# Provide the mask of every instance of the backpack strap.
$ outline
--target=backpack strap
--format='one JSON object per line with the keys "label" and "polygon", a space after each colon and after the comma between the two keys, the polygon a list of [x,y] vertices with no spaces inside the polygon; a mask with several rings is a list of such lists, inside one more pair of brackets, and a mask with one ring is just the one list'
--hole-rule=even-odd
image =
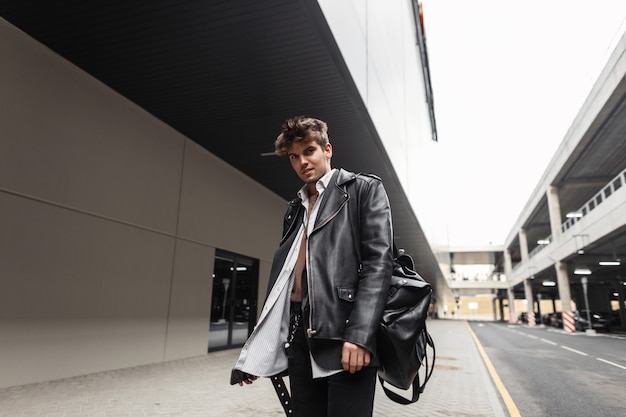
{"label": "backpack strap", "polygon": [[[348,191],[348,185],[345,185],[344,189],[345,193],[349,195],[349,201],[348,203],[351,215],[350,216],[350,227],[354,245],[354,247],[359,265],[359,276],[362,268],[359,240],[357,234],[355,230],[356,226],[360,225],[360,206],[358,197],[358,193],[353,193],[353,194]],[[356,203],[354,204],[350,204],[350,201],[354,196]],[[357,225],[354,224],[358,221]],[[353,183],[357,181],[353,181]]]}
{"label": "backpack strap", "polygon": [[[356,202],[350,210],[351,210],[350,226],[358,262],[359,262],[359,274],[362,267],[360,249],[358,242],[360,241],[355,230],[357,226],[360,228],[360,207],[359,192],[351,193],[348,190],[348,185],[344,185],[344,190],[351,198],[355,198]],[[396,259],[399,255],[397,247],[395,243],[395,239],[392,238],[393,252],[393,258]],[[371,174],[365,174],[359,173],[355,175],[357,179],[360,176],[368,176],[377,180],[381,180],[378,176]],[[356,180],[349,183],[350,184],[355,184]]]}

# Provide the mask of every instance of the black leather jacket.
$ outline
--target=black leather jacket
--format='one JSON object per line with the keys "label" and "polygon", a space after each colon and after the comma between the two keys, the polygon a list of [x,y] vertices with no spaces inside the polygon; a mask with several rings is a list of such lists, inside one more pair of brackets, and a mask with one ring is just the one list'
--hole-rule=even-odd
{"label": "black leather jacket", "polygon": [[[341,349],[344,340],[359,345],[375,354],[376,348],[376,334],[386,300],[393,265],[391,213],[388,198],[380,178],[370,175],[356,174],[340,169],[334,173],[321,201],[314,228],[308,240],[309,247],[307,263],[308,308],[305,312],[305,323],[312,353],[318,364],[329,369],[341,368]],[[291,201],[284,219],[283,237],[275,254],[271,270],[268,293],[276,281],[302,221],[304,209],[298,197]],[[358,254],[355,240],[360,240]]]}

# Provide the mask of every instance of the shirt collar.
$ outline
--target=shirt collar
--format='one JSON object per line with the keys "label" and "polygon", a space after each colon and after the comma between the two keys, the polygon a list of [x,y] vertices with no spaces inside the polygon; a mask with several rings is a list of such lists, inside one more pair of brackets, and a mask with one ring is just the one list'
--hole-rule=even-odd
{"label": "shirt collar", "polygon": [[[336,169],[332,169],[316,182],[316,188],[320,196],[328,186],[330,182],[332,176]],[[298,197],[304,202],[308,201],[308,195],[306,191],[306,183],[297,193]]]}

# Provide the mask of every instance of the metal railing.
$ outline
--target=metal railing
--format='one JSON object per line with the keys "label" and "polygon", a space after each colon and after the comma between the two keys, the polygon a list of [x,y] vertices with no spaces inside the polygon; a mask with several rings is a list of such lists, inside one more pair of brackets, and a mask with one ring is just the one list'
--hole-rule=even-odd
{"label": "metal railing", "polygon": [[535,255],[542,250],[551,243],[552,243],[552,235],[550,235],[540,240],[541,241],[546,243],[541,243],[536,246],[533,250],[529,252],[529,258],[533,257]]}
{"label": "metal railing", "polygon": [[[598,192],[581,207],[574,212],[579,215],[567,219],[561,226],[561,232],[564,232],[568,230],[575,224],[601,204],[623,186],[626,185],[626,169],[624,169],[610,181]],[[543,244],[539,244],[529,252],[529,258],[531,258],[541,251],[550,244],[552,243],[552,235],[550,235],[540,240],[547,242]],[[524,263],[520,262],[513,266],[512,267],[512,271],[516,271]]]}
{"label": "metal railing", "polygon": [[449,276],[449,280],[452,281],[480,282],[506,282],[506,275],[501,272],[479,272],[471,274],[455,273],[451,273]]}
{"label": "metal railing", "polygon": [[561,231],[564,232],[566,231],[601,204],[612,195],[620,188],[626,184],[626,168],[615,177],[605,186],[581,207],[575,212],[579,215],[576,217],[568,218],[561,226]]}

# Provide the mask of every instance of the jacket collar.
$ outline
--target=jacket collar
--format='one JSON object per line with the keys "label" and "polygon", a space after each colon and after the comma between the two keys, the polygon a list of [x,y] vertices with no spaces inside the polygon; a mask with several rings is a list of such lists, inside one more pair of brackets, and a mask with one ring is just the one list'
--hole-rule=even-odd
{"label": "jacket collar", "polygon": [[[340,169],[337,170],[334,180],[335,178],[335,183],[338,188],[342,189],[344,188],[343,186],[348,183],[356,179],[357,175],[357,174],[340,168]],[[332,180],[331,178],[331,182],[332,184]]]}
{"label": "jacket collar", "polygon": [[[344,191],[345,185],[356,179],[357,174],[340,168],[335,170],[335,172],[331,178],[327,189],[338,189]],[[292,206],[297,206],[301,204],[302,201],[298,196],[287,203]]]}
{"label": "jacket collar", "polygon": [[[324,193],[316,220],[315,224],[315,228],[328,222],[347,201],[350,197],[346,190],[346,185],[355,180],[358,175],[354,173],[343,169],[337,169],[331,178],[328,188],[324,192]],[[294,212],[297,219],[301,218],[302,214],[301,205],[302,200],[298,197],[288,202]]]}
{"label": "jacket collar", "polygon": [[350,197],[346,190],[346,185],[356,179],[356,174],[339,168],[333,175],[329,183],[329,187],[325,190],[324,194],[315,223],[315,228],[325,224],[333,218]]}

